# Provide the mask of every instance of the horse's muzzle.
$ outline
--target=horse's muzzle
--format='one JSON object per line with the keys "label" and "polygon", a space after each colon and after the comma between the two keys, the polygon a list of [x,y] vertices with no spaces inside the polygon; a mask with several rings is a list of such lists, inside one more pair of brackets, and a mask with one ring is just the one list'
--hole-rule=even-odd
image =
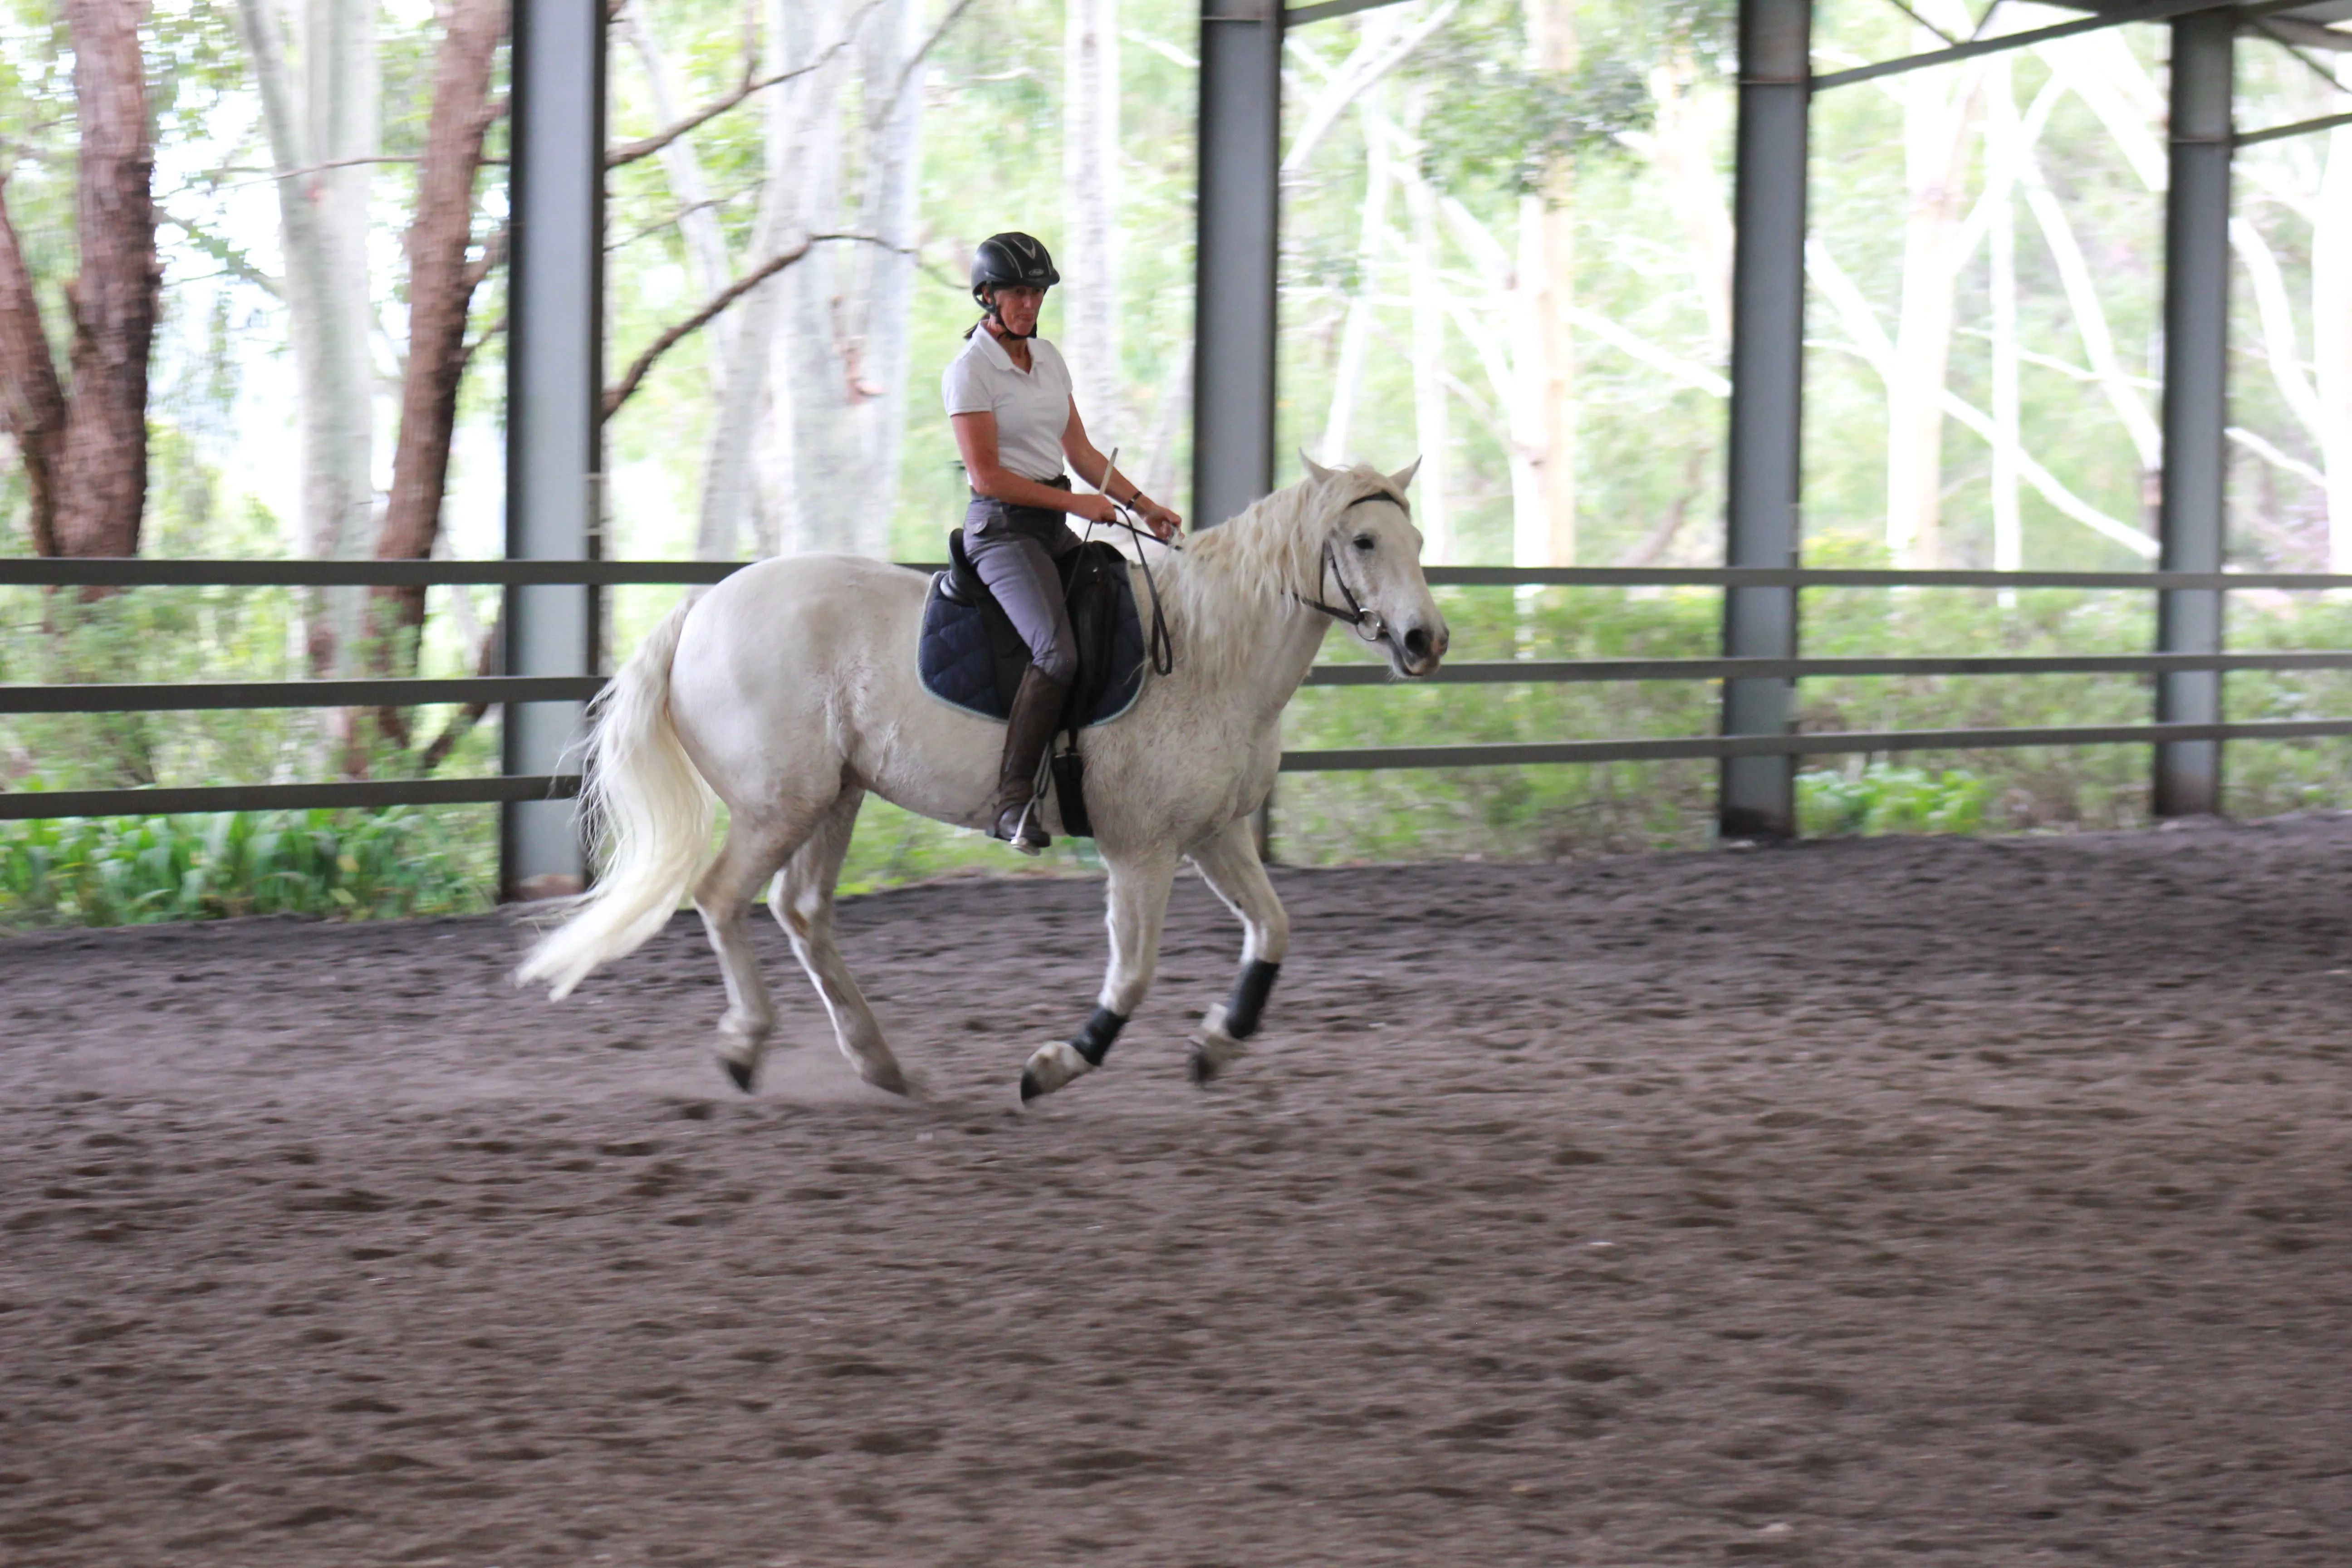
{"label": "horse's muzzle", "polygon": [[1415,624],[1392,643],[1398,654],[1397,663],[1402,673],[1413,678],[1426,676],[1436,669],[1450,644],[1448,633],[1441,624],[1433,633],[1427,626]]}

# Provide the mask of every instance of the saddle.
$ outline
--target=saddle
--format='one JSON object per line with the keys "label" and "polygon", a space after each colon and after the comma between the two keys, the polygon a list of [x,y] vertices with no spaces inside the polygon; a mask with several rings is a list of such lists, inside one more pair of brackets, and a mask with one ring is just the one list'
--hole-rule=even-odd
{"label": "saddle", "polygon": [[[1075,746],[1076,731],[1109,722],[1126,714],[1141,694],[1147,659],[1147,645],[1126,557],[1108,542],[1091,542],[1056,560],[1080,663],[1062,718],[1071,748],[1055,760],[1053,772],[1066,833],[1089,837]],[[1031,656],[1026,645],[969,561],[961,528],[950,532],[950,567],[934,575],[923,616],[918,651],[918,673],[925,689],[942,701],[985,719],[1004,722]]]}

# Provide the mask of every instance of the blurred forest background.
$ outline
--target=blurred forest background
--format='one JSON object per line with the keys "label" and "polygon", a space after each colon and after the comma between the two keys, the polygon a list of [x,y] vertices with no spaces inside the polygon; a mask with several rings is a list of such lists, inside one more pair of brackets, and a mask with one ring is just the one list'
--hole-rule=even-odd
{"label": "blurred forest background", "polygon": [[[0,0],[0,553],[487,558],[501,552],[505,10],[493,0]],[[1197,7],[1187,0],[622,0],[610,10],[605,553],[729,560],[814,549],[935,560],[965,491],[934,388],[973,315],[963,274],[973,242],[1005,226],[1045,237],[1066,278],[1045,312],[1097,443],[1187,511]],[[1412,0],[1292,32],[1286,53],[1280,449],[1396,467],[1423,455],[1415,499],[1433,563],[1719,564],[1735,68],[1731,0]],[[2130,569],[2154,557],[2167,32],[2134,26],[1822,93],[1814,102],[1804,509],[1809,564]],[[2230,506],[2233,565],[2352,572],[2352,128],[2246,148],[2236,159]],[[0,921],[121,921],[286,909],[370,916],[478,907],[493,881],[490,807],[0,825]],[[495,591],[141,590],[96,598],[0,589],[0,682],[472,673],[496,656]],[[1704,844],[1711,829],[1707,763],[1286,775],[1273,821],[1282,858],[1576,855]],[[435,709],[0,718],[0,786],[13,790],[495,773],[495,714]],[[2147,811],[2144,747],[1853,758],[1801,777],[1808,832],[1979,831],[2135,825]],[[1694,734],[1714,729],[1715,688],[1692,683],[1307,690],[1287,721],[1293,747]],[[1806,595],[1805,648],[1821,655],[2145,651],[2152,595],[1909,591]],[[1719,637],[1714,591],[1447,590],[1456,658],[1708,656]],[[2143,682],[2042,676],[1807,681],[1801,723],[1813,730],[2139,721]],[[2074,15],[1984,0],[1825,0],[1816,14],[1816,67],[1830,69]],[[2352,109],[2352,35],[2280,21],[2239,44],[2239,124],[2248,129]],[[2228,799],[2241,816],[2347,803],[2343,742],[2232,745]],[[1004,860],[984,842],[870,805],[846,879],[855,888]],[[2352,647],[2352,606],[2336,595],[2238,593],[2231,596],[2232,647]],[[2352,713],[2342,675],[2232,673],[2233,718]],[[613,592],[615,656],[675,601],[676,589]]]}

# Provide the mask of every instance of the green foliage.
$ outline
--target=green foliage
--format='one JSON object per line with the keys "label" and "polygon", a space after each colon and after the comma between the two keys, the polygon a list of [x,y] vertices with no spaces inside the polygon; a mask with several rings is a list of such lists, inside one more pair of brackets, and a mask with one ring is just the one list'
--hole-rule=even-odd
{"label": "green foliage", "polygon": [[1927,833],[1970,834],[1982,829],[1996,786],[1963,768],[1936,773],[1918,768],[1874,763],[1853,773],[1811,770],[1796,775],[1801,829],[1806,837]]}
{"label": "green foliage", "polygon": [[1457,20],[1440,31],[1417,57],[1414,74],[1442,88],[1421,123],[1423,173],[1445,188],[1499,188],[1514,195],[1540,193],[1555,170],[1589,153],[1617,151],[1616,137],[1648,126],[1653,108],[1641,58],[1614,48],[1587,49],[1571,71],[1546,71],[1528,66],[1522,27],[1497,22]]}
{"label": "green foliage", "polygon": [[488,907],[495,882],[495,837],[483,808],[393,809],[380,813],[295,812],[26,821],[0,824],[0,928],[68,925],[99,926],[280,913],[364,920],[474,912]]}

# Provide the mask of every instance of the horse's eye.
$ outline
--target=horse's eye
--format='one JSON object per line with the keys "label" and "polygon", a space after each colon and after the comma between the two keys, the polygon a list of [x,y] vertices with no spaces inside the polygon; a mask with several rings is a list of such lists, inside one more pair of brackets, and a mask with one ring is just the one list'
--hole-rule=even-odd
{"label": "horse's eye", "polygon": [[1362,533],[1354,537],[1352,542],[1355,549],[1360,552],[1370,552],[1375,548],[1375,540],[1370,533]]}

